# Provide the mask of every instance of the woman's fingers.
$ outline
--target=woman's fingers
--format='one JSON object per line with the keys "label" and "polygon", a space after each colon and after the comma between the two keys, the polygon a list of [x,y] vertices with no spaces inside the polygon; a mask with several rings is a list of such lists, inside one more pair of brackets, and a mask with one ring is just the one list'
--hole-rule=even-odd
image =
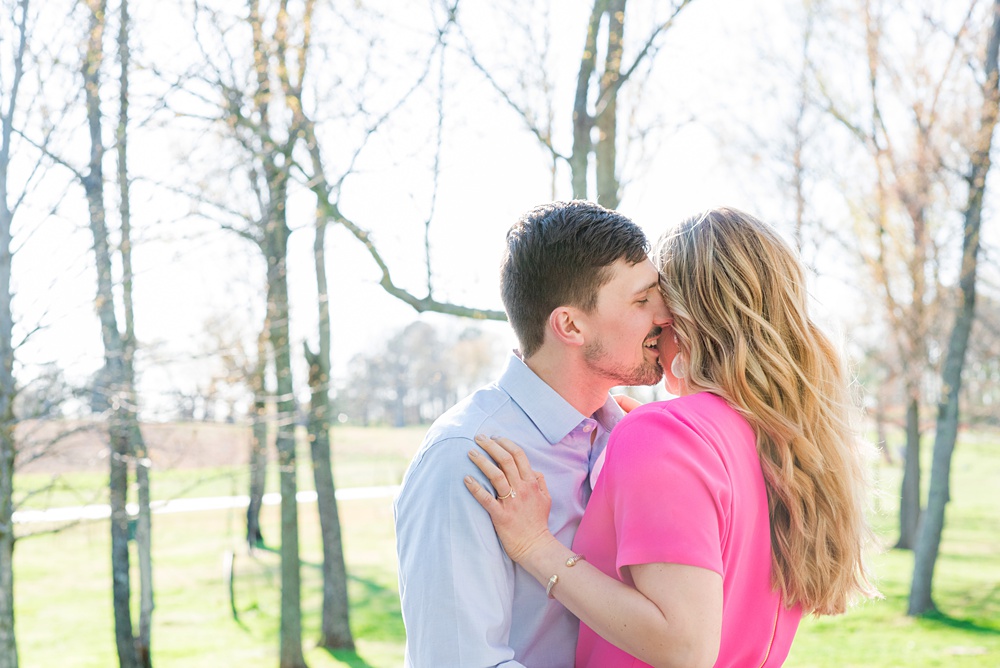
{"label": "woman's fingers", "polygon": [[467,489],[490,516],[500,541],[510,558],[519,562],[536,547],[553,538],[549,532],[547,520],[551,504],[551,500],[544,477],[531,469],[526,456],[520,448],[507,439],[491,439],[478,435],[475,440],[483,451],[474,448],[468,452],[470,458],[487,478],[494,489],[493,493],[471,476],[464,476],[464,482]]}
{"label": "woman's fingers", "polygon": [[619,406],[625,413],[629,413],[634,409],[642,405],[641,402],[634,398],[624,394],[612,395],[613,399],[617,402]]}
{"label": "woman's fingers", "polygon": [[500,508],[499,503],[493,495],[471,476],[468,475],[464,477],[464,483],[469,491],[485,510],[492,516],[494,512]]}
{"label": "woman's fingers", "polygon": [[547,493],[542,476],[534,471],[524,450],[508,439],[499,437],[493,439],[478,434],[474,440],[490,457],[484,456],[475,450],[469,450],[469,457],[483,473],[493,486],[498,500],[509,498],[522,490],[527,490],[533,486]]}
{"label": "woman's fingers", "polygon": [[499,437],[494,439],[512,458],[522,480],[531,481],[535,479],[536,475],[532,469],[527,456],[523,449],[507,438]]}
{"label": "woman's fingers", "polygon": [[478,467],[491,483],[498,497],[506,498],[513,490],[513,483],[509,481],[508,476],[489,458],[474,450],[470,450],[468,454],[473,463]]}
{"label": "woman's fingers", "polygon": [[[475,442],[488,454],[503,473],[512,486],[518,487],[517,483],[523,478],[519,467],[512,454],[502,445],[497,440],[480,435],[476,435]],[[502,494],[503,490],[497,489]],[[516,448],[517,446],[511,443]]]}

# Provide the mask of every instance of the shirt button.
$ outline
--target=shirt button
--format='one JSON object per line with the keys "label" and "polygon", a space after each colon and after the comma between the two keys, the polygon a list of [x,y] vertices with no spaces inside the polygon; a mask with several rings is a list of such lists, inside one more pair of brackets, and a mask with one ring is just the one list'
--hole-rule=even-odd
{"label": "shirt button", "polygon": [[585,424],[582,429],[585,433],[589,433],[590,432],[594,429],[594,425],[590,424]]}

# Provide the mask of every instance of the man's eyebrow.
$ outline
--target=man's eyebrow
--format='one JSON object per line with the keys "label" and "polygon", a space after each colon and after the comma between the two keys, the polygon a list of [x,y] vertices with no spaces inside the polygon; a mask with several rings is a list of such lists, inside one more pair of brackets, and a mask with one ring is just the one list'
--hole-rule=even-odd
{"label": "man's eyebrow", "polygon": [[659,284],[658,278],[657,281],[655,281],[649,285],[645,287],[639,289],[634,292],[634,296],[638,296],[647,293],[650,289],[658,288]]}

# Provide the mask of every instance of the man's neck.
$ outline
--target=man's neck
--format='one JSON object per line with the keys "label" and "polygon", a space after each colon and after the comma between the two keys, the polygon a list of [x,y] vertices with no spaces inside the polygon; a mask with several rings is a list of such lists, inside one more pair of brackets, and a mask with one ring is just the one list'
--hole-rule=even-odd
{"label": "man's neck", "polygon": [[522,361],[540,378],[556,391],[559,395],[583,415],[589,417],[605,404],[610,390],[613,385],[609,385],[607,379],[596,377],[583,366],[579,360],[563,356],[548,354],[543,350]]}

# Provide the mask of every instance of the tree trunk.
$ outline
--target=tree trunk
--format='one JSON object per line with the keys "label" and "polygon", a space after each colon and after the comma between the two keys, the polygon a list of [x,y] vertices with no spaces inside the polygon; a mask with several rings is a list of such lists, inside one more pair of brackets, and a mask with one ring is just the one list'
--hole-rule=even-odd
{"label": "tree trunk", "polygon": [[134,640],[130,607],[130,579],[128,535],[129,517],[126,508],[128,477],[128,461],[129,452],[127,431],[117,415],[113,415],[109,434],[112,446],[109,481],[111,514],[111,535],[113,594],[113,602],[116,644],[121,668],[140,668]]}
{"label": "tree trunk", "polygon": [[14,115],[23,68],[27,37],[28,0],[21,0],[16,49],[13,55],[13,74],[6,108],[0,110],[0,668],[17,668],[19,663],[15,631],[13,553],[15,542],[13,519],[13,481],[16,447],[14,428],[13,402],[15,391],[13,337],[13,325],[11,281],[12,245],[11,229],[14,213],[8,202],[8,179],[14,123]]}
{"label": "tree trunk", "polygon": [[937,419],[927,511],[916,546],[914,570],[908,608],[908,615],[919,615],[934,609],[932,598],[933,575],[944,525],[945,508],[950,498],[950,474],[951,460],[957,438],[962,372],[975,313],[976,283],[982,214],[986,177],[991,165],[990,152],[998,114],[998,53],[1000,49],[1000,0],[994,0],[992,21],[986,54],[984,94],[980,125],[969,178],[969,193],[964,220],[962,264],[960,278],[961,299],[949,341],[942,376],[942,398]]}
{"label": "tree trunk", "polygon": [[621,74],[624,30],[624,21],[626,0],[609,0],[607,9],[608,23],[607,49],[604,70],[601,78],[599,99],[608,100],[602,109],[596,109],[596,125],[599,133],[595,149],[595,158],[597,197],[598,203],[607,208],[614,209],[618,207],[620,186],[617,173],[617,94],[609,95],[605,92],[616,84]]}
{"label": "tree trunk", "polygon": [[280,668],[305,668],[301,639],[301,589],[297,503],[295,423],[297,414],[292,376],[286,265],[288,228],[284,220],[284,199],[282,186],[269,181],[273,185],[271,221],[267,227],[268,293],[268,313],[270,344],[273,351],[277,384],[277,415],[276,446],[278,458],[281,501],[281,575]]}
{"label": "tree trunk", "polygon": [[135,455],[133,459],[136,465],[135,474],[136,478],[138,511],[135,535],[139,573],[140,597],[139,634],[136,640],[138,659],[142,668],[151,668],[151,641],[152,615],[155,607],[153,587],[152,550],[151,495],[149,479],[149,459],[138,421],[133,419],[130,430]]}
{"label": "tree trunk", "polygon": [[138,662],[144,668],[151,668],[151,641],[152,615],[154,607],[151,548],[152,526],[150,505],[149,464],[148,453],[139,424],[137,398],[135,391],[134,357],[137,346],[134,329],[133,276],[131,257],[130,185],[127,165],[128,89],[130,60],[128,0],[120,0],[118,48],[120,62],[119,93],[119,119],[116,133],[121,234],[120,252],[123,272],[122,297],[124,308],[125,330],[123,338],[124,365],[123,394],[127,397],[123,409],[131,452],[129,460],[135,462],[138,509],[135,534],[139,572],[140,598],[139,632],[135,642]]}
{"label": "tree trunk", "polygon": [[[15,444],[13,433],[12,420],[4,416],[0,431],[0,668],[18,668],[18,658],[14,622],[14,594],[13,553],[15,541],[12,518],[13,508],[12,497]],[[11,397],[5,388],[1,390],[4,394],[0,401],[5,416],[10,416]],[[5,368],[4,376],[0,382],[6,383],[8,379]],[[3,321],[5,331],[7,321]],[[5,338],[4,343],[10,340]]]}
{"label": "tree trunk", "polygon": [[354,644],[349,623],[349,605],[347,587],[347,576],[341,537],[341,529],[333,479],[330,437],[330,402],[329,393],[331,358],[331,326],[325,258],[326,215],[318,208],[317,213],[314,255],[318,292],[319,332],[319,351],[314,355],[306,346],[306,356],[309,366],[309,382],[311,390],[311,399],[308,429],[323,548],[323,594],[321,635],[318,645],[331,649],[354,649]]}
{"label": "tree trunk", "polygon": [[[297,411],[292,374],[287,269],[287,245],[290,232],[287,223],[288,168],[291,161],[290,144],[280,147],[272,142],[269,111],[272,92],[269,58],[272,48],[265,39],[263,21],[257,0],[251,0],[249,4],[256,85],[253,103],[259,117],[260,153],[255,157],[261,162],[266,183],[267,201],[260,220],[261,247],[267,267],[267,320],[270,349],[272,353],[276,378],[276,447],[279,467],[281,554],[281,591],[279,645],[279,668],[305,668],[301,637],[301,583],[298,528],[295,431]],[[275,29],[274,51],[283,72],[287,30],[287,13],[283,2]]]}
{"label": "tree trunk", "polygon": [[113,599],[116,644],[121,668],[139,668],[130,615],[130,581],[127,508],[128,462],[130,456],[128,420],[123,415],[128,408],[124,388],[124,350],[115,312],[112,279],[112,266],[103,195],[104,183],[102,165],[104,149],[101,131],[100,94],[100,70],[103,59],[103,38],[106,4],[104,0],[88,0],[90,19],[86,57],[83,65],[84,85],[90,141],[89,173],[82,178],[89,209],[90,226],[93,235],[97,283],[96,305],[100,320],[105,359],[106,378],[111,382],[110,393],[112,398],[109,431],[111,446],[109,485],[110,490]]}
{"label": "tree trunk", "polygon": [[15,391],[12,338],[13,320],[11,309],[11,232],[12,212],[7,208],[6,191],[6,154],[0,156],[0,188],[0,668],[18,668],[18,658],[14,628],[13,552],[15,539],[13,523],[13,479],[16,445],[14,434],[13,400]]}
{"label": "tree trunk", "polygon": [[921,515],[920,489],[921,485],[920,447],[921,435],[919,420],[919,400],[911,396],[906,410],[906,439],[904,459],[904,468],[900,498],[900,537],[894,548],[912,550],[915,544]]}
{"label": "tree trunk", "polygon": [[595,0],[588,26],[588,31],[578,73],[573,110],[573,146],[569,161],[573,199],[588,199],[588,173],[589,157],[593,149],[591,130],[593,126],[593,118],[590,113],[589,104],[590,82],[596,68],[597,37],[599,32],[601,19],[607,8],[607,0]]}
{"label": "tree trunk", "polygon": [[249,493],[249,501],[247,513],[247,544],[250,551],[265,544],[260,527],[260,516],[265,490],[268,456],[267,397],[265,377],[267,365],[269,326],[266,319],[258,339],[257,361],[251,381],[254,397],[254,404],[252,414],[252,424],[251,445],[249,461],[250,470]]}
{"label": "tree trunk", "polygon": [[271,334],[277,375],[278,415],[276,446],[278,457],[281,500],[281,585],[280,668],[299,668],[305,666],[301,643],[301,593],[297,501],[295,425],[296,409],[291,378],[291,362],[287,318],[287,284],[284,275],[272,277],[269,288],[271,294],[272,322]]}

